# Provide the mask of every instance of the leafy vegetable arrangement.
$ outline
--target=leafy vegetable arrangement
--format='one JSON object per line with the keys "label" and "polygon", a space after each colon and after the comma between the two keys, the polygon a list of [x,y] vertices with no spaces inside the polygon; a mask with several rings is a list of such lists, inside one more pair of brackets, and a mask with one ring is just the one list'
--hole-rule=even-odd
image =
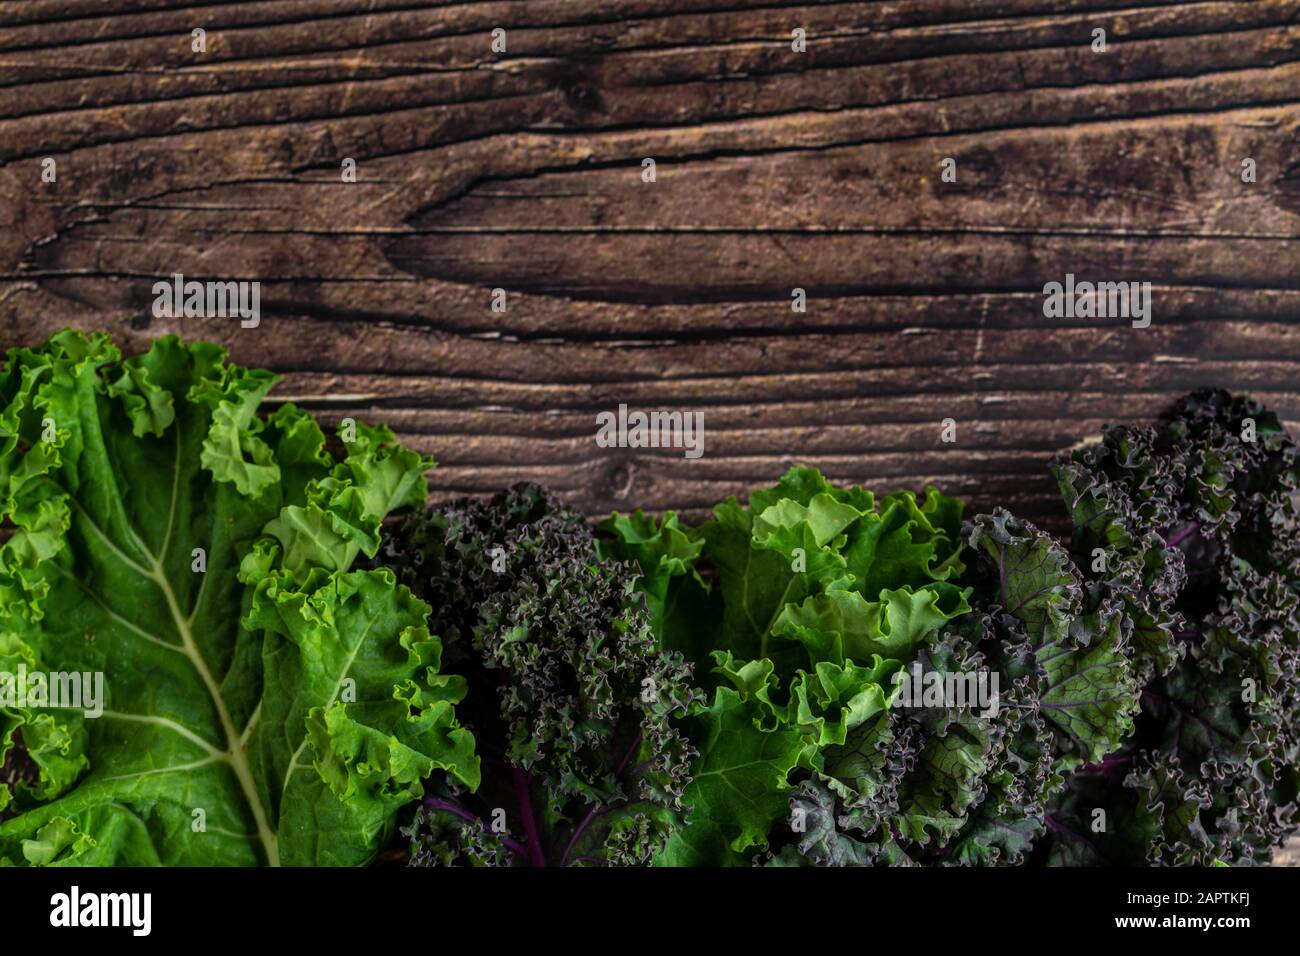
{"label": "leafy vegetable arrangement", "polygon": [[[1209,391],[1191,396],[1159,427],[1111,428],[1095,446],[1053,466],[1074,522],[1073,548],[1082,563],[1096,549],[1105,554],[1106,576],[1123,583],[1127,615],[1135,622],[1134,654],[1145,685],[1135,732],[1103,760],[1075,774],[1051,810],[1051,839],[1045,849],[1051,863],[1197,865],[1262,859],[1300,824],[1300,528],[1296,513],[1297,449],[1274,415],[1252,402]],[[1098,810],[1105,812],[1105,829],[1092,826]]]}
{"label": "leafy vegetable arrangement", "polygon": [[324,435],[311,417],[287,405],[263,417],[257,409],[276,377],[228,365],[220,348],[162,338],[143,356],[124,360],[105,336],[63,332],[39,349],[14,349],[0,383],[0,512],[14,530],[0,550],[0,667],[105,676],[106,701],[101,716],[21,704],[0,708],[0,864],[360,864],[383,846],[401,807],[420,796],[422,781],[437,769],[472,787],[479,779],[472,737],[456,722],[454,706],[465,694],[464,681],[438,673],[440,646],[424,625],[428,609],[384,569],[350,570],[357,556],[377,551],[381,519],[395,508],[424,502],[428,460],[393,444],[389,431],[357,425],[341,461],[326,452]]}
{"label": "leafy vegetable arrangement", "polygon": [[[640,562],[654,615],[664,620],[664,642],[688,650],[702,673],[711,667],[715,677],[708,702],[694,707],[694,736],[702,749],[695,780],[686,793],[690,824],[669,843],[659,862],[669,865],[742,864],[773,845],[777,826],[787,832],[796,777],[837,789],[842,798],[866,804],[889,786],[886,772],[909,755],[910,738],[893,754],[887,703],[893,691],[891,678],[946,622],[968,611],[967,593],[950,582],[963,569],[956,552],[961,506],[934,493],[922,503],[907,493],[877,503],[868,491],[832,488],[814,469],[794,469],[775,487],[752,493],[747,508],[731,499],[715,508],[713,520],[686,534],[671,515],[657,527],[642,515],[613,517],[603,525],[608,553]],[[702,594],[701,562],[716,584],[708,596]],[[832,792],[819,790],[808,797],[835,800]],[[682,537],[698,547],[683,548]]]}
{"label": "leafy vegetable arrangement", "polygon": [[366,864],[395,842],[414,866],[660,865],[1253,864],[1300,826],[1300,526],[1296,446],[1268,410],[1218,391],[1195,394],[1157,427],[1110,427],[1099,442],[1052,464],[1074,529],[1065,543],[1000,509],[963,521],[962,504],[931,489],[922,497],[835,486],[813,468],[794,468],[775,485],[720,504],[695,528],[673,515],[615,514],[594,529],[535,485],[428,510],[424,474],[433,462],[395,444],[391,431],[345,421],[337,443],[292,404],[261,411],[275,376],[230,365],[219,347],[160,338],[146,354],[125,360],[106,337],[64,331],[38,349],[12,349],[0,390],[0,865]]}
{"label": "leafy vegetable arrangement", "polygon": [[[702,751],[696,780],[686,792],[689,825],[671,841],[658,862],[668,865],[736,864],[764,860],[780,864],[985,863],[1018,861],[1042,826],[1044,800],[1064,772],[1110,751],[1129,728],[1138,693],[1129,670],[1121,619],[1104,589],[1086,590],[1066,553],[1047,536],[1001,511],[965,526],[975,567],[962,564],[960,504],[931,491],[922,502],[905,492],[877,500],[860,488],[835,489],[814,469],[793,469],[775,488],[751,494],[748,509],[731,500],[717,507],[713,521],[687,532],[672,515],[657,524],[642,515],[616,516],[603,524],[606,552],[636,560],[666,642],[692,650],[701,668],[709,634],[721,635],[709,653],[716,678],[711,704],[693,709]],[[936,699],[931,706],[900,706],[898,681],[916,670],[932,676],[995,675],[996,704],[981,713]],[[717,584],[706,596],[701,566]]]}
{"label": "leafy vegetable arrangement", "polygon": [[[836,490],[812,470],[793,470],[777,488],[752,494],[748,511],[729,501],[700,529],[685,529],[675,517],[615,516],[601,526],[607,552],[636,561],[665,643],[685,649],[704,673],[713,659],[714,704],[692,710],[703,752],[695,784],[687,790],[688,823],[659,863],[873,863],[1240,864],[1263,859],[1300,825],[1300,529],[1296,513],[1296,447],[1269,411],[1219,391],[1191,395],[1160,428],[1109,428],[1101,443],[1053,464],[1075,526],[1069,548],[1001,510],[964,523],[932,491],[924,504],[894,494],[853,514],[836,508],[870,501],[861,489]],[[978,715],[945,699],[904,707],[890,685],[917,666],[931,676],[986,673],[1002,687],[997,713]],[[890,585],[910,595],[962,588],[943,616],[901,615],[913,629],[894,630],[889,612],[900,599]],[[873,551],[856,543],[876,525],[907,531],[874,538],[910,558],[888,563],[896,577],[876,579]],[[709,771],[746,799],[710,795],[700,770]],[[784,564],[796,554],[811,555],[802,577]]]}
{"label": "leafy vegetable arrangement", "polygon": [[659,651],[630,569],[599,559],[587,524],[535,486],[521,485],[486,502],[467,501],[412,516],[390,542],[386,558],[434,609],[430,625],[444,638],[448,665],[468,678],[469,693],[462,711],[483,752],[483,784],[472,796],[453,780],[435,781],[410,829],[413,865],[644,865],[680,827],[679,803],[696,750],[672,722],[694,701],[690,669],[677,654]]}

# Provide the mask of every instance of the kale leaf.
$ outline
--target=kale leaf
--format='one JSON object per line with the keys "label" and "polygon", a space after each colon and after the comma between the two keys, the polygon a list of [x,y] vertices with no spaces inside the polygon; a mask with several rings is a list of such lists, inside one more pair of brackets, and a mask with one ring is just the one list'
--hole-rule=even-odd
{"label": "kale leaf", "polygon": [[1072,547],[1079,560],[1116,587],[1134,624],[1134,657],[1145,684],[1134,734],[1113,753],[1078,770],[1051,810],[1051,833],[1041,849],[1045,859],[1062,864],[1188,865],[1265,863],[1274,847],[1300,826],[1300,533],[1295,502],[1297,448],[1273,414],[1252,401],[1209,390],[1189,396],[1158,426],[1108,428],[1099,443],[1053,465],[1074,522]]}
{"label": "kale leaf", "polygon": [[376,855],[394,830],[399,809],[422,796],[424,778],[443,770],[469,787],[478,782],[472,737],[456,723],[454,705],[464,693],[463,681],[439,673],[440,646],[424,627],[428,610],[385,569],[350,570],[354,559],[378,549],[381,519],[398,507],[423,503],[428,460],[393,443],[389,431],[357,424],[338,462],[326,451],[324,435],[311,417],[286,404],[265,417],[257,411],[276,376],[231,365],[217,346],[162,337],[144,355],[124,360],[106,336],[62,332],[39,349],[13,349],[0,379],[0,514],[14,529],[0,551],[0,671],[103,677],[102,713],[0,686],[0,863],[75,865],[361,864]]}
{"label": "kale leaf", "polygon": [[690,668],[677,653],[660,650],[632,567],[600,558],[587,523],[535,486],[520,485],[487,501],[465,501],[411,516],[390,542],[386,558],[413,590],[432,605],[431,628],[444,639],[449,665],[469,679],[469,691],[462,712],[483,753],[483,783],[477,793],[435,782],[409,828],[412,865],[646,865],[680,827],[680,797],[689,782],[694,748],[675,724],[696,699]]}
{"label": "kale leaf", "polygon": [[711,697],[692,709],[692,731],[701,753],[685,797],[689,821],[655,860],[660,865],[739,865],[778,857],[787,862],[811,816],[797,804],[802,781],[829,788],[839,800],[870,806],[878,824],[895,814],[895,770],[920,760],[935,766],[934,789],[917,796],[905,823],[923,841],[960,816],[970,791],[940,746],[923,753],[912,731],[894,732],[895,717],[888,709],[899,669],[925,651],[948,622],[966,612],[968,591],[952,583],[964,571],[960,557],[960,504],[931,491],[921,500],[907,492],[878,499],[862,488],[836,488],[813,468],[794,468],[773,488],[753,491],[746,506],[731,499],[716,506],[712,520],[687,531],[672,514],[657,522],[643,515],[614,515],[600,526],[604,553],[638,562],[642,587],[667,646],[684,650],[701,671],[712,668]]}

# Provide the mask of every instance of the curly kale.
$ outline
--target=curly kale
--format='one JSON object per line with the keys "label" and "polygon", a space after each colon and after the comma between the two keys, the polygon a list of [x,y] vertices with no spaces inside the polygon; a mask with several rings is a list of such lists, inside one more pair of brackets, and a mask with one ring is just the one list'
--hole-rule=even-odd
{"label": "curly kale", "polygon": [[[951,700],[920,707],[899,707],[895,699],[885,713],[850,736],[849,746],[826,751],[824,772],[803,783],[790,804],[807,825],[796,846],[806,861],[819,865],[1003,865],[1019,863],[1044,828],[1046,803],[1069,769],[1108,753],[1130,729],[1138,692],[1128,660],[1126,624],[1114,598],[1102,589],[1087,587],[1066,553],[1051,537],[1002,511],[980,516],[964,525],[964,540],[974,554],[963,580],[971,585],[974,610],[922,645],[913,663],[922,673],[960,678],[983,674],[996,690],[996,707],[955,706]],[[781,863],[794,861],[788,848]]]}
{"label": "curly kale", "polygon": [[476,736],[483,759],[483,783],[473,795],[439,784],[432,789],[405,834],[412,839],[412,865],[646,865],[681,825],[680,802],[696,751],[674,723],[695,700],[690,669],[680,655],[659,649],[632,567],[600,559],[586,523],[534,485],[520,485],[487,501],[464,501],[412,516],[399,531],[386,559],[412,589],[433,607],[429,628],[444,639],[446,665],[470,681],[462,715]]}
{"label": "curly kale", "polygon": [[[600,526],[597,546],[581,523],[533,488],[419,517],[402,534],[407,581],[435,608],[432,628],[445,638],[448,667],[468,675],[472,691],[460,709],[487,748],[484,788],[470,796],[454,781],[434,785],[407,833],[414,864],[626,863],[786,866],[1249,863],[1262,861],[1300,825],[1300,527],[1297,517],[1297,449],[1274,416],[1254,403],[1210,391],[1191,396],[1157,427],[1111,427],[1099,442],[1052,464],[1075,526],[1066,544],[999,509],[962,523],[960,502],[935,493],[887,495],[834,486],[813,468],[793,468],[776,486],[721,503],[703,525],[689,528],[674,516],[614,515]],[[693,695],[683,658],[709,679],[707,698]],[[636,691],[653,688],[648,711]]]}
{"label": "curly kale", "polygon": [[[457,723],[455,705],[466,689],[458,678],[439,671],[440,645],[425,629],[427,609],[382,566],[358,571],[352,566],[377,554],[388,514],[425,501],[430,460],[395,443],[391,431],[354,422],[331,444],[314,418],[286,403],[269,412],[262,404],[277,376],[231,364],[217,345],[162,337],[141,354],[126,358],[107,336],[64,330],[37,348],[12,348],[0,373],[0,835],[0,866],[354,866],[373,862],[430,776],[450,776],[472,788],[480,776],[473,740]],[[49,695],[56,675],[95,678],[98,701]]]}
{"label": "curly kale", "polygon": [[[996,714],[946,702],[924,707],[894,706],[852,732],[844,745],[826,750],[823,770],[805,779],[790,799],[793,841],[772,861],[778,865],[911,865],[989,863],[1018,856],[1037,832],[1028,792],[1017,773],[1024,766],[1029,780],[1041,762],[1023,762],[1018,753],[1021,743],[1037,739],[1037,713],[1020,702],[1017,688],[1011,693],[1000,692]],[[923,672],[944,675],[990,673],[986,661],[957,630],[949,630],[918,653],[916,660]]]}
{"label": "curly kale", "polygon": [[[780,865],[977,864],[1018,863],[1044,827],[1045,802],[1069,769],[1108,753],[1129,729],[1138,694],[1127,657],[1128,633],[1115,596],[1086,584],[1065,551],[1048,536],[1000,511],[961,525],[961,503],[936,494],[875,496],[859,488],[835,488],[814,469],[796,468],[774,488],[753,492],[746,508],[731,500],[716,507],[713,520],[696,529],[685,529],[675,516],[616,515],[601,526],[603,550],[640,563],[643,590],[668,644],[684,649],[702,671],[713,663],[714,697],[692,711],[701,752],[698,781],[686,793],[690,824],[670,842],[659,862],[670,865],[769,863]],[[936,686],[986,688],[986,699],[900,699],[913,673]]]}
{"label": "curly kale", "polygon": [[1131,621],[1122,613],[1122,604],[1111,583],[1088,582],[1062,546],[1032,525],[998,510],[967,525],[967,542],[981,555],[972,579],[976,589],[978,645],[1010,691],[1005,705],[1020,716],[1007,738],[1002,761],[987,774],[989,794],[963,842],[961,863],[1019,863],[1045,824],[1045,804],[1071,770],[1109,754],[1131,730],[1140,692],[1131,659]]}
{"label": "curly kale", "polygon": [[1300,529],[1294,497],[1297,487],[1296,446],[1272,413],[1253,402],[1218,391],[1193,394],[1157,427],[1111,427],[1098,443],[1052,466],[1075,522],[1072,547],[1080,565],[1117,588],[1132,621],[1135,665],[1145,687],[1134,734],[1117,751],[1074,774],[1051,810],[1043,857],[1060,864],[1193,865],[1266,862],[1274,848],[1300,825],[1300,681]]}
{"label": "curly kale", "polygon": [[[744,865],[773,857],[785,863],[813,817],[791,804],[804,780],[826,787],[840,800],[889,802],[889,760],[946,760],[942,754],[885,752],[912,744],[891,740],[888,707],[896,674],[953,618],[968,611],[966,592],[951,582],[959,573],[960,504],[933,491],[921,500],[907,492],[878,499],[862,488],[835,488],[814,468],[794,468],[775,487],[753,491],[744,506],[733,498],[715,507],[712,520],[688,530],[671,514],[656,522],[642,514],[616,515],[601,525],[603,550],[641,565],[643,590],[668,645],[686,650],[701,673],[713,671],[711,698],[692,708],[693,733],[701,752],[695,781],[685,794],[689,822],[655,861],[660,865]],[[934,801],[908,822],[920,836],[960,813],[968,796],[964,778],[951,780],[937,767],[935,789],[920,799]]]}

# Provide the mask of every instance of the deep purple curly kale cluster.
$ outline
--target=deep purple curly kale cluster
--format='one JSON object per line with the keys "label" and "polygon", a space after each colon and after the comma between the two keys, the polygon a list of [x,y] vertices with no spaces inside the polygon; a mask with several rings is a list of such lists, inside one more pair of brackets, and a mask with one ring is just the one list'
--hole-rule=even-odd
{"label": "deep purple curly kale cluster", "polygon": [[483,784],[474,795],[441,786],[430,792],[407,834],[412,838],[413,865],[645,865],[680,824],[679,801],[696,751],[674,724],[694,698],[690,668],[678,654],[659,651],[633,572],[624,565],[598,558],[589,526],[535,485],[520,485],[487,501],[467,500],[410,517],[385,559],[433,610],[428,627],[444,640],[446,666],[469,679],[463,722],[473,730],[483,762]]}

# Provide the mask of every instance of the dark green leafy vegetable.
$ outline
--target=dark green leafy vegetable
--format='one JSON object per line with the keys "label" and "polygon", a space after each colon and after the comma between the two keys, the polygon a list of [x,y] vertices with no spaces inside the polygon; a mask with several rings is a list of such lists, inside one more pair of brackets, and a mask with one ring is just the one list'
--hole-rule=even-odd
{"label": "dark green leafy vegetable", "polygon": [[1051,813],[1051,835],[1042,852],[1052,862],[1070,864],[1240,864],[1267,861],[1272,848],[1300,826],[1300,534],[1296,508],[1296,447],[1274,415],[1256,403],[1219,392],[1201,392],[1183,401],[1169,419],[1156,427],[1113,427],[1104,433],[1102,442],[1053,465],[1074,522],[1073,547],[1082,565],[1101,553],[1105,569],[1096,576],[1116,583],[1135,626],[1135,657],[1146,680],[1135,734],[1112,753],[1074,774]]}
{"label": "dark green leafy vegetable", "polygon": [[484,780],[477,794],[434,783],[408,833],[414,865],[645,865],[680,827],[679,805],[696,751],[673,723],[695,700],[690,670],[679,654],[660,651],[632,568],[599,558],[587,524],[534,486],[521,485],[486,502],[466,501],[411,517],[395,537],[387,556],[411,587],[434,607],[431,626],[446,642],[448,665],[468,677],[470,690],[462,712],[478,738],[484,758]]}

